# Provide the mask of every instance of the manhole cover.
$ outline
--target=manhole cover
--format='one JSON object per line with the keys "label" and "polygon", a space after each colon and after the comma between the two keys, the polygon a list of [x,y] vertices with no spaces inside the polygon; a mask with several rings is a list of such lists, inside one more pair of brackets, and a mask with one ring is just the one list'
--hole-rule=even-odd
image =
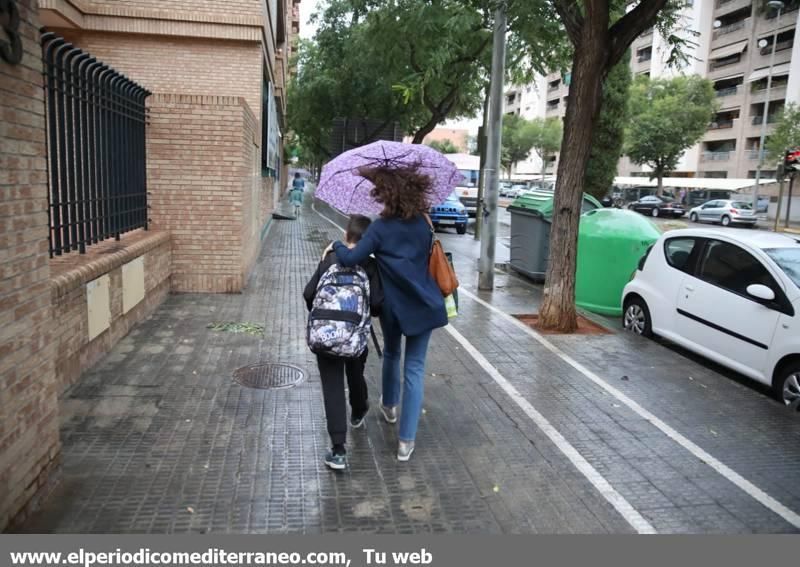
{"label": "manhole cover", "polygon": [[259,389],[284,389],[293,387],[302,382],[305,377],[305,372],[301,369],[293,365],[278,363],[260,363],[253,365],[246,366],[236,370],[233,375],[234,381],[245,387]]}

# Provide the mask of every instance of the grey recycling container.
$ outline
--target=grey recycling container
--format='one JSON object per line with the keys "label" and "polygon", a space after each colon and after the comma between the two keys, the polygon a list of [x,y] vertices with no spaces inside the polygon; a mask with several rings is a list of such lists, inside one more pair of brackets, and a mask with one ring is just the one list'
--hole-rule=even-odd
{"label": "grey recycling container", "polygon": [[[552,222],[554,191],[534,190],[526,192],[515,199],[508,208],[511,217],[510,234],[510,267],[515,271],[535,280],[543,281],[547,270],[549,255],[550,228]],[[584,194],[582,212],[602,208],[602,204],[590,195]]]}

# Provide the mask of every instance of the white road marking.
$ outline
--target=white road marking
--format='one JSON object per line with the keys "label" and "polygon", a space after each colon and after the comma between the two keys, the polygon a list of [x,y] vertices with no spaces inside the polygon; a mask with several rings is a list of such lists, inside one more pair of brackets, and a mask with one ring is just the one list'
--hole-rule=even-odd
{"label": "white road marking", "polygon": [[[538,412],[510,382],[461,334],[451,324],[445,328],[454,338],[498,385],[522,410],[599,492],[639,534],[656,534],[655,528],[622,496],[609,483],[550,423],[542,414]],[[340,228],[335,222],[318,212],[312,203],[312,208],[316,214],[337,228]]]}
{"label": "white road marking", "polygon": [[[460,288],[458,293],[471,299],[495,313],[532,337],[544,347],[564,361],[658,429],[667,436],[767,508],[781,517],[794,526],[800,528],[800,515],[781,503],[735,471],[714,457],[643,407],[568,355],[540,334],[517,319],[478,297],[464,288]],[[564,439],[521,395],[464,337],[450,325],[446,329],[457,339],[459,335],[469,346],[462,344],[474,358],[477,353],[497,375],[489,374],[503,387],[497,379],[498,375],[516,394],[517,398],[506,390],[509,396],[536,422],[536,421],[520,403],[523,402],[551,428],[553,433]],[[343,230],[338,224],[317,211],[312,202],[312,208],[316,214],[338,229]],[[599,491],[606,497],[634,528],[638,528],[598,486]],[[577,458],[585,460],[565,439],[566,445],[574,452]],[[586,462],[586,464],[604,483],[609,483]],[[578,467],[596,487],[592,477]],[[559,446],[577,468],[576,462]],[[612,487],[608,484],[608,488],[621,498]],[[537,426],[550,436],[537,421]],[[629,503],[622,499],[629,508]],[[639,514],[631,507],[634,514]]]}
{"label": "white road marking", "polygon": [[603,476],[558,432],[543,415],[536,410],[533,406],[464,336],[451,325],[447,325],[446,329],[463,348],[522,410],[550,440],[588,480],[598,491],[639,534],[655,534],[656,530],[623,496],[619,494]]}
{"label": "white road marking", "polygon": [[483,300],[467,290],[460,288],[458,293],[471,299],[495,313],[532,337],[540,344],[618,400],[641,417],[652,424],[667,436],[767,508],[784,519],[795,527],[800,528],[800,515],[774,498],[700,447],[593,372],[572,358],[543,336],[517,319]]}

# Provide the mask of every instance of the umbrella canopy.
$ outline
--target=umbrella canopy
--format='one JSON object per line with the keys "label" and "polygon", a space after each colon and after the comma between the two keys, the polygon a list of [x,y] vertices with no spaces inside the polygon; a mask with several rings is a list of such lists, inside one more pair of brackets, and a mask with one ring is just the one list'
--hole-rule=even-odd
{"label": "umbrella canopy", "polygon": [[386,141],[380,141],[350,150],[338,156],[323,167],[318,187],[315,196],[345,214],[376,215],[383,211],[383,205],[375,201],[370,194],[374,184],[359,175],[360,168],[378,167],[397,168],[411,167],[431,179],[431,188],[427,196],[430,207],[443,203],[452,192],[462,177],[455,165],[439,152],[427,146]]}

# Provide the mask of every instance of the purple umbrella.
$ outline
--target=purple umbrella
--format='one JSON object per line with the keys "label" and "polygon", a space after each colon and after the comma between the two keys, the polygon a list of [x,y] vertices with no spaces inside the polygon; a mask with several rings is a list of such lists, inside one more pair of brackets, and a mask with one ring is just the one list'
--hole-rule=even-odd
{"label": "purple umbrella", "polygon": [[420,173],[428,176],[431,180],[431,189],[427,196],[430,207],[443,203],[452,192],[462,177],[456,166],[441,153],[427,146],[386,141],[379,141],[350,150],[338,156],[324,166],[315,196],[345,214],[378,215],[383,209],[383,205],[375,201],[370,194],[373,184],[359,175],[359,168],[383,166],[391,168],[413,167]]}

